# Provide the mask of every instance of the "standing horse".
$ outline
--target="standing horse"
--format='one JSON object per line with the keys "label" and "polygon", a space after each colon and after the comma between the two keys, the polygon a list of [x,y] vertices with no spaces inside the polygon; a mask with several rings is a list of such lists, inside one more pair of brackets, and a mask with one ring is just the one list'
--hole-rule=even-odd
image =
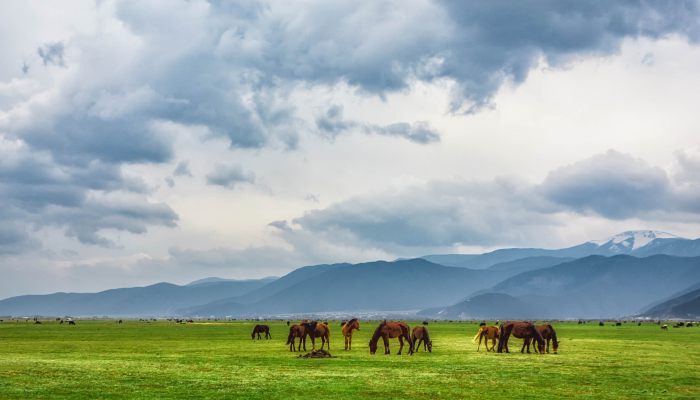
{"label": "standing horse", "polygon": [[290,327],[287,343],[285,343],[289,345],[290,351],[297,351],[297,346],[295,346],[295,339],[299,337],[298,351],[302,351],[302,341],[303,343],[303,350],[306,351],[306,338],[307,334],[306,327],[302,324],[295,324]]}
{"label": "standing horse", "polygon": [[322,343],[321,348],[322,350],[324,346],[327,342],[327,349],[330,350],[330,330],[329,326],[327,322],[317,323],[315,329],[308,334],[312,337],[312,349],[315,349],[315,343],[314,338],[322,338]]}
{"label": "standing horse", "polygon": [[[553,353],[557,354],[558,348],[558,340],[556,334],[556,332],[553,327],[549,324],[537,325],[536,328],[542,336],[546,341],[546,352],[549,353],[550,345],[550,340],[552,343]],[[531,339],[526,339],[527,348],[529,353],[529,348]]]}
{"label": "standing horse", "polygon": [[345,340],[345,350],[351,350],[351,347],[353,330],[360,330],[360,326],[358,318],[354,318],[342,324],[342,334]]}
{"label": "standing horse", "polygon": [[[473,343],[477,343],[478,338],[477,352],[479,351],[482,340],[483,339],[487,352],[490,351],[496,352],[496,343],[499,337],[499,328],[496,326],[488,326],[482,325],[479,329],[473,340]],[[490,339],[492,342],[492,346],[490,350],[488,347],[488,342]]]}
{"label": "standing horse", "polygon": [[[511,334],[517,338],[525,339],[520,353],[524,352],[528,339],[533,339],[537,341],[539,353],[543,354],[545,350],[545,342],[541,334],[532,323],[525,321],[517,321],[515,322],[506,322],[502,324],[499,329],[500,331],[498,347],[498,352],[501,353],[505,348],[505,352],[509,353],[508,345],[508,341]],[[528,354],[529,352],[529,346],[528,348]]]}
{"label": "standing horse", "polygon": [[269,325],[255,325],[252,332],[251,336],[253,340],[255,339],[257,334],[257,339],[260,340],[261,338],[261,333],[265,333],[265,339],[272,339],[269,329]]}
{"label": "standing horse", "polygon": [[415,351],[419,350],[422,341],[424,347],[424,351],[432,352],[432,341],[430,338],[429,333],[427,327],[422,326],[418,326],[413,328],[412,335],[412,341]]}
{"label": "standing horse", "polygon": [[389,338],[399,338],[400,348],[397,355],[401,354],[404,344],[404,340],[408,341],[409,349],[409,355],[413,355],[413,343],[410,336],[410,328],[405,322],[387,322],[385,319],[376,329],[372,337],[369,342],[370,353],[375,355],[378,345],[378,341],[380,337],[384,340],[385,354],[390,354],[389,343]]}

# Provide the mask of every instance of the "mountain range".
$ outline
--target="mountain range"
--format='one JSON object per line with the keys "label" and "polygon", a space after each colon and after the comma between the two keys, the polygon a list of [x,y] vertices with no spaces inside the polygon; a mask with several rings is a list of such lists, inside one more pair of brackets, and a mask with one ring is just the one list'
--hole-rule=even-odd
{"label": "mountain range", "polygon": [[[423,317],[454,319],[515,318],[611,318],[640,314],[673,316],[676,311],[692,315],[693,299],[688,290],[689,285],[700,284],[700,239],[691,240],[656,231],[629,231],[601,241],[592,241],[561,249],[512,248],[481,254],[428,255],[420,258],[350,264],[344,263],[301,267],[282,277],[240,281],[217,278],[207,278],[184,285],[161,283],[145,287],[114,289],[96,293],[57,293],[49,295],[19,296],[0,301],[0,315],[29,316],[33,315],[110,316],[130,317],[153,316],[225,316],[250,317],[313,313],[396,312],[418,312]],[[684,295],[678,302],[666,306],[662,303]],[[651,310],[663,305],[666,311]]]}

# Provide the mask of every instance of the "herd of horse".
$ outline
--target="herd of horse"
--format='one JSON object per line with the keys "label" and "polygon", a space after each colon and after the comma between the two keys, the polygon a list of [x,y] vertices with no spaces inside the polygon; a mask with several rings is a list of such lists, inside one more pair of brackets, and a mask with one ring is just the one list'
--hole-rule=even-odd
{"label": "herd of horse", "polygon": [[[530,353],[530,344],[536,343],[535,352],[542,354],[550,352],[550,343],[553,352],[557,353],[559,345],[555,329],[550,324],[536,325],[528,321],[508,321],[498,325],[488,326],[482,322],[473,340],[478,352],[483,341],[488,352],[509,353],[508,343],[511,336],[523,340],[522,352]],[[432,352],[433,343],[427,327],[427,321],[411,330],[407,323],[400,321],[388,321],[384,320],[377,327],[373,333],[369,342],[369,349],[371,354],[376,354],[380,338],[384,346],[384,354],[390,354],[390,339],[398,339],[399,343],[398,355],[402,354],[405,342],[408,346],[408,354],[412,354],[420,349],[421,343],[424,351]],[[316,339],[321,339],[321,350],[325,347],[330,351],[330,328],[329,323],[309,320],[303,320],[296,324],[292,324],[288,320],[289,332],[286,343],[291,352],[306,351],[306,341],[307,337],[311,340],[312,350],[315,349]],[[341,331],[345,341],[345,350],[351,350],[353,332],[360,329],[360,323],[356,317],[341,323]],[[252,339],[262,339],[261,334],[265,334],[265,339],[272,339],[269,326],[259,324],[254,327],[251,335]]]}

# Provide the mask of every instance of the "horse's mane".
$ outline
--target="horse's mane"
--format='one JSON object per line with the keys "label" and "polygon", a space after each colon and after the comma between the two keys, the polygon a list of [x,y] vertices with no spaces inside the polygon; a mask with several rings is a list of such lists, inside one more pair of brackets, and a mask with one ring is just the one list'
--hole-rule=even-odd
{"label": "horse's mane", "polygon": [[347,327],[348,326],[351,326],[353,323],[357,321],[357,318],[353,318],[346,322]]}
{"label": "horse's mane", "polygon": [[371,339],[370,338],[370,343],[376,343],[381,335],[381,330],[385,323],[384,321],[384,323],[380,323],[380,324],[375,330]]}
{"label": "horse's mane", "polygon": [[423,326],[424,335],[424,339],[428,342],[430,342],[430,338],[428,329],[424,327]]}

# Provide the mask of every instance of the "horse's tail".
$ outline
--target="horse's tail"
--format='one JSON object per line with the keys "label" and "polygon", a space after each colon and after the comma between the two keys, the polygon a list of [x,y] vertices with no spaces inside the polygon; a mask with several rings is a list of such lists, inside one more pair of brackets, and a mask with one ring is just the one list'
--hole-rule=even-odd
{"label": "horse's tail", "polygon": [[288,345],[293,343],[294,337],[293,331],[293,327],[290,327],[289,333],[288,337],[287,342],[286,344]]}
{"label": "horse's tail", "polygon": [[474,336],[473,340],[473,344],[476,344],[478,340],[483,335],[485,326],[484,328],[483,326],[481,327],[480,327],[476,335]]}

